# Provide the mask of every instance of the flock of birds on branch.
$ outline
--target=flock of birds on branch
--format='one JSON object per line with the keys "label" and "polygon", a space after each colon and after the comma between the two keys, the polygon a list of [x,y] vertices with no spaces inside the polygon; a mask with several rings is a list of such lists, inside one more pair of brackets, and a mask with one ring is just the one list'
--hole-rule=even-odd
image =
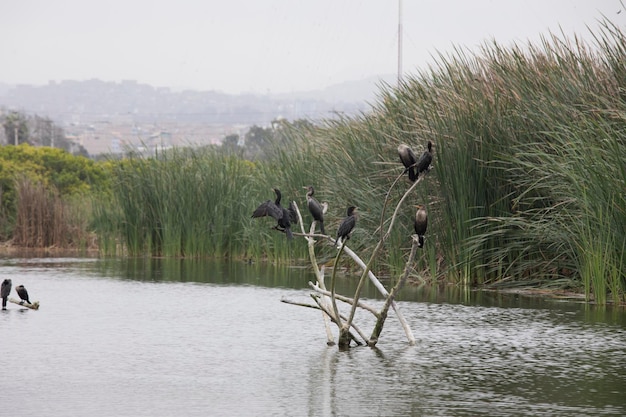
{"label": "flock of birds on branch", "polygon": [[[12,279],[4,279],[0,287],[0,296],[2,299],[2,310],[6,310],[6,304],[12,288]],[[23,285],[18,285],[15,289],[18,295],[22,301],[21,303],[27,302],[25,303],[31,304],[28,293],[26,289]]]}
{"label": "flock of birds on branch", "polygon": [[[252,214],[252,218],[256,218],[268,216],[273,217],[277,222],[275,229],[285,233],[289,240],[293,239],[292,225],[298,222],[297,214],[293,202],[289,203],[288,207],[281,206],[282,193],[278,188],[272,188],[277,198],[273,201],[268,200],[259,205]],[[415,183],[421,174],[426,173],[432,168],[433,150],[432,142],[428,141],[426,149],[418,159],[412,149],[404,144],[398,145],[398,154],[405,169],[403,174],[407,174],[410,181]],[[345,217],[338,227],[335,243],[339,246],[348,239],[356,224],[357,216],[357,206],[349,206]],[[314,186],[307,186],[306,200],[309,211],[314,220],[318,222],[322,236],[326,234],[324,224],[325,203],[320,204],[314,197]],[[418,240],[418,247],[424,247],[424,237],[427,227],[427,211],[424,205],[414,205],[417,209],[414,220],[414,230]]]}

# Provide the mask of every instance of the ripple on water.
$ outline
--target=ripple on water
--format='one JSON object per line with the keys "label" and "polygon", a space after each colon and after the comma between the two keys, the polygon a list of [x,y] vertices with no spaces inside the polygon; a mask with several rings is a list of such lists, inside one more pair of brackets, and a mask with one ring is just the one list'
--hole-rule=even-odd
{"label": "ripple on water", "polygon": [[[228,284],[225,278],[200,283],[190,278],[167,282],[160,271],[158,280],[120,278],[111,264],[102,270],[96,262],[49,262],[8,262],[0,266],[0,274],[25,285],[42,306],[40,311],[22,311],[16,307],[0,314],[4,372],[3,387],[25,399],[18,410],[25,415],[66,416],[71,409],[73,414],[98,416],[129,415],[450,415],[626,415],[626,354],[626,332],[620,321],[588,320],[583,309],[553,305],[547,308],[512,308],[448,303],[398,302],[419,343],[410,347],[395,317],[391,312],[377,349],[355,348],[343,353],[326,345],[320,312],[280,303],[281,297],[309,300],[309,291],[292,285],[301,279],[290,275],[283,285],[272,275],[272,287],[262,285],[266,277],[233,278],[236,282]],[[358,317],[366,334],[371,331],[371,317],[360,312]],[[378,306],[381,300],[368,300]]]}

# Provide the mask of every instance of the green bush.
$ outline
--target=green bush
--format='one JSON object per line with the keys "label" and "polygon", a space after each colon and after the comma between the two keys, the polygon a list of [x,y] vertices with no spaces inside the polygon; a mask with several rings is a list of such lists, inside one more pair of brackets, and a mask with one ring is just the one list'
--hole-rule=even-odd
{"label": "green bush", "polygon": [[49,147],[35,147],[25,144],[15,146],[9,145],[0,147],[0,189],[1,193],[0,210],[0,239],[5,240],[10,239],[15,226],[17,198],[16,187],[16,181],[25,179],[34,184],[40,184],[58,194],[60,198],[72,198],[79,195],[90,196],[96,193],[107,193],[109,189],[108,178],[104,166],[82,156],[74,156],[63,150]]}

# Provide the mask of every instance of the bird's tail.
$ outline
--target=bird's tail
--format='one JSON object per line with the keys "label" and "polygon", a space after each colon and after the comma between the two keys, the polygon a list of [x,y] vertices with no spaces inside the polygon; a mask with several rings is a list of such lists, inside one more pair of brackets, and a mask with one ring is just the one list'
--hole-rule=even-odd
{"label": "bird's tail", "polygon": [[418,176],[416,173],[416,168],[412,166],[412,167],[407,168],[408,172],[408,176],[410,180],[410,181],[414,182],[416,181]]}
{"label": "bird's tail", "polygon": [[288,239],[291,240],[293,239],[293,234],[290,228],[286,228],[285,231],[286,234]]}
{"label": "bird's tail", "polygon": [[319,223],[320,223],[320,227],[321,233],[325,235],[326,233],[325,234],[324,224],[321,220]]}
{"label": "bird's tail", "polygon": [[422,248],[424,244],[424,236],[422,235],[418,235],[418,245],[416,245],[420,248]]}
{"label": "bird's tail", "polygon": [[2,298],[2,308],[5,309],[6,309],[7,299],[8,298]]}

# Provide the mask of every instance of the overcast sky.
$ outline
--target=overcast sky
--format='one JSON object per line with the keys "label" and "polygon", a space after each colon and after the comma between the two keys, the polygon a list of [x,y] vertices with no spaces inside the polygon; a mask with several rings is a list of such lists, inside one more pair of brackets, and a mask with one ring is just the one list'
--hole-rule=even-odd
{"label": "overcast sky", "polygon": [[[0,82],[9,83],[45,84],[50,80],[83,80],[97,78],[106,81],[135,80],[155,86],[238,92],[274,93],[313,90],[348,80],[357,80],[381,74],[397,73],[398,29],[398,0],[113,0],[101,1],[79,0],[2,0],[0,7]],[[403,0],[403,71],[407,73],[426,68],[434,53],[450,51],[454,45],[475,49],[479,45],[494,39],[505,46],[513,42],[524,43],[550,31],[589,35],[586,26],[596,28],[603,14],[622,27],[626,24],[626,11],[619,0]]]}

